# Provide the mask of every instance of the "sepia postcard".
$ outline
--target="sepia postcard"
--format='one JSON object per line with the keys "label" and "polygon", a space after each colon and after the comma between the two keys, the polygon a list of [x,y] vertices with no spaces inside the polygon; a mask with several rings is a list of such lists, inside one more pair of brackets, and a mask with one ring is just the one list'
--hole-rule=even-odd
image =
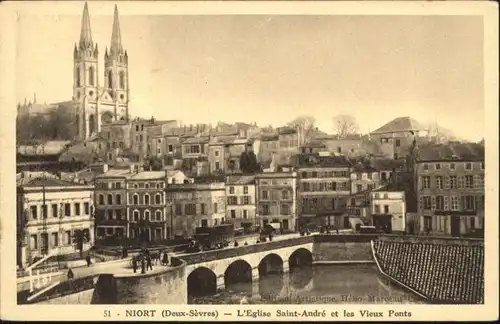
{"label": "sepia postcard", "polygon": [[114,1],[5,1],[0,6],[0,171],[1,320],[226,321],[463,321],[498,319],[498,3],[483,1],[359,1],[251,1]]}

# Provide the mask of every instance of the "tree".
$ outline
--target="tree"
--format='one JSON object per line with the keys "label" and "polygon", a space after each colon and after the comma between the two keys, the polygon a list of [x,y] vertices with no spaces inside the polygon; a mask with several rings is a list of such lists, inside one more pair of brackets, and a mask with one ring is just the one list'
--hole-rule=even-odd
{"label": "tree", "polygon": [[300,145],[302,145],[310,141],[314,135],[315,127],[315,118],[311,116],[301,116],[296,118],[292,121],[288,123],[288,126],[295,128],[298,130]]}
{"label": "tree", "polygon": [[257,161],[256,154],[252,151],[248,151],[250,152],[242,152],[241,156],[240,157],[240,170],[244,173],[254,173],[260,171],[260,165]]}
{"label": "tree", "polygon": [[89,231],[82,229],[75,229],[73,233],[73,242],[76,246],[76,248],[80,253],[80,258],[83,258],[83,248],[84,244],[90,242],[90,238]]}
{"label": "tree", "polygon": [[359,127],[356,120],[354,116],[349,115],[339,114],[333,118],[334,127],[339,138],[344,138],[348,136],[349,135],[357,134],[359,129]]}

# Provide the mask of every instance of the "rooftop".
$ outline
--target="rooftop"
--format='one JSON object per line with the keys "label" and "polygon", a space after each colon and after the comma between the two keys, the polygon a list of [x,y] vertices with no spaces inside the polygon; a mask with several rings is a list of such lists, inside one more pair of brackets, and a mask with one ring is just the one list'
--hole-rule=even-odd
{"label": "rooftop", "polygon": [[209,137],[188,137],[190,138],[186,138],[182,143],[183,144],[205,144],[209,143]]}
{"label": "rooftop", "polygon": [[413,131],[422,130],[426,130],[426,128],[417,121],[409,117],[399,117],[370,133],[371,134],[378,134],[397,133]]}
{"label": "rooftop", "polygon": [[109,169],[108,171],[103,174],[96,176],[96,178],[100,178],[117,177],[126,177],[130,175],[131,174],[129,169]]}
{"label": "rooftop", "polygon": [[254,184],[255,182],[255,175],[231,175],[226,178],[226,184],[233,185],[241,185]]}
{"label": "rooftop", "polygon": [[385,159],[372,159],[371,161],[371,165],[376,169],[380,171],[391,171],[394,169],[399,169],[404,167],[406,163],[406,161],[402,159],[395,160],[393,159],[389,159],[383,158]]}
{"label": "rooftop", "polygon": [[485,150],[484,145],[477,143],[468,143],[450,142],[447,144],[430,144],[418,146],[416,154],[418,162],[431,161],[484,161],[485,157]]}
{"label": "rooftop", "polygon": [[84,185],[77,183],[67,181],[58,179],[57,177],[33,177],[29,178],[24,178],[22,182],[17,185],[20,187],[43,187],[41,186],[50,187],[59,187],[63,186],[68,187],[73,187],[84,186]]}
{"label": "rooftop", "polygon": [[328,156],[321,156],[318,154],[299,154],[294,157],[295,162],[294,165],[299,168],[301,167],[305,168],[310,167],[350,167],[351,165],[350,161],[344,156],[336,156],[332,155]]}
{"label": "rooftop", "polygon": [[164,179],[165,177],[165,172],[163,171],[144,171],[137,173],[133,174],[128,177],[131,180],[151,180]]}

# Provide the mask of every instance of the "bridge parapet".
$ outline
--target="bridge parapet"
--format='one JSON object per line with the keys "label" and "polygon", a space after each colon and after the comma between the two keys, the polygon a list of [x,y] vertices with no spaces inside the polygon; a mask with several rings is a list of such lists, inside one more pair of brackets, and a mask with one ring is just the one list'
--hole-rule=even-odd
{"label": "bridge parapet", "polygon": [[231,248],[219,250],[206,251],[192,254],[180,255],[178,257],[183,260],[189,265],[208,262],[216,260],[238,257],[245,255],[269,251],[314,242],[314,236],[310,236],[307,236],[292,238],[284,240],[274,241]]}

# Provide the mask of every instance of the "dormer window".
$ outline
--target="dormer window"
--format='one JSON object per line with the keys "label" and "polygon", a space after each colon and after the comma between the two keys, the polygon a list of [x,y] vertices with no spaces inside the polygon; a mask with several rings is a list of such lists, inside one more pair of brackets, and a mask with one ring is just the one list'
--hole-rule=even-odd
{"label": "dormer window", "polygon": [[436,171],[437,170],[440,170],[441,168],[441,166],[438,162],[435,166]]}
{"label": "dormer window", "polygon": [[451,170],[455,170],[455,163],[450,163],[450,168]]}
{"label": "dormer window", "polygon": [[424,170],[428,170],[429,169],[429,165],[428,164],[424,164],[423,167]]}
{"label": "dormer window", "polygon": [[472,163],[466,163],[465,165],[465,169],[468,170],[472,170]]}

